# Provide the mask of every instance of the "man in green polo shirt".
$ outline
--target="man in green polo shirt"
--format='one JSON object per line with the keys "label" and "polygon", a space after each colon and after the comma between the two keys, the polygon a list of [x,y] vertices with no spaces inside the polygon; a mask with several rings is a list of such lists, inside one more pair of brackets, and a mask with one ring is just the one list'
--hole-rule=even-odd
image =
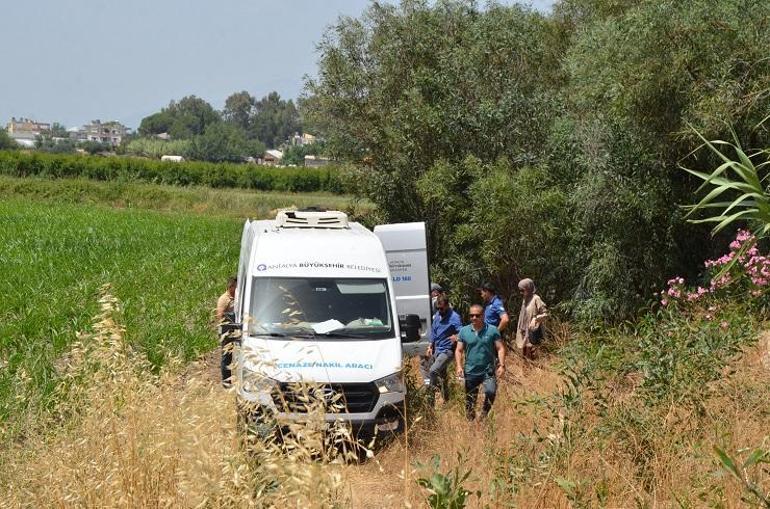
{"label": "man in green polo shirt", "polygon": [[[475,419],[475,407],[479,386],[483,387],[485,396],[480,419],[484,419],[490,410],[494,401],[496,393],[496,376],[501,377],[505,370],[505,349],[499,331],[495,326],[484,323],[484,312],[482,306],[474,305],[470,309],[470,324],[460,329],[456,354],[456,370],[458,378],[464,378],[466,394],[466,417],[471,421]],[[495,370],[495,352],[500,362]]]}

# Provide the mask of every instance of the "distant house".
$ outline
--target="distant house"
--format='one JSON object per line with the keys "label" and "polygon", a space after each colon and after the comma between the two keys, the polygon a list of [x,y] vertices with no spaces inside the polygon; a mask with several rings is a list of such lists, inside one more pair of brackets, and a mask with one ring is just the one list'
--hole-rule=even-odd
{"label": "distant house", "polygon": [[121,144],[122,140],[130,131],[127,127],[116,121],[102,122],[97,119],[88,124],[84,125],[81,129],[71,132],[71,136],[77,141],[89,141],[109,144],[114,147]]}
{"label": "distant house", "polygon": [[50,123],[37,122],[26,118],[18,118],[12,117],[11,121],[7,123],[6,128],[8,135],[18,144],[25,147],[33,147],[38,136],[50,133],[51,127]]}
{"label": "distant house", "polygon": [[320,156],[308,155],[304,155],[304,163],[305,167],[319,167],[324,166],[330,163],[329,159]]}
{"label": "distant house", "polygon": [[162,155],[161,157],[161,161],[178,162],[182,162],[184,161],[184,157],[179,155]]}
{"label": "distant house", "polygon": [[165,141],[169,141],[171,138],[171,136],[166,132],[162,132],[164,133],[155,134],[154,137]]}
{"label": "distant house", "polygon": [[25,118],[18,118],[12,117],[11,121],[7,123],[6,129],[8,134],[21,133],[33,133],[36,135],[45,134],[51,131],[51,124],[49,123],[38,122]]}
{"label": "distant house", "polygon": [[278,150],[270,149],[265,152],[264,156],[263,161],[265,165],[274,166],[280,164],[283,157],[283,152]]}
{"label": "distant house", "polygon": [[301,146],[313,144],[317,141],[316,136],[308,133],[302,133],[301,135],[298,133],[294,133],[296,134],[289,139],[289,143],[296,146],[299,145]]}

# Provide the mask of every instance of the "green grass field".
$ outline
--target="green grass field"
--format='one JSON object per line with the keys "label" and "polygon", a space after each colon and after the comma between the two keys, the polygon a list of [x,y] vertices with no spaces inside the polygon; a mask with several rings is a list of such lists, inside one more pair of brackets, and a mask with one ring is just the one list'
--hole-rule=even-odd
{"label": "green grass field", "polygon": [[236,273],[243,217],[266,217],[279,207],[316,205],[345,209],[350,202],[349,198],[322,194],[268,193],[90,181],[0,178],[0,296],[0,423],[29,405],[44,403],[56,384],[56,363],[81,331],[88,330],[98,307],[96,297],[100,286],[109,282],[123,306],[123,317],[128,337],[145,351],[154,365],[161,365],[170,354],[187,360],[217,345],[211,323],[215,300],[224,289],[227,276]]}

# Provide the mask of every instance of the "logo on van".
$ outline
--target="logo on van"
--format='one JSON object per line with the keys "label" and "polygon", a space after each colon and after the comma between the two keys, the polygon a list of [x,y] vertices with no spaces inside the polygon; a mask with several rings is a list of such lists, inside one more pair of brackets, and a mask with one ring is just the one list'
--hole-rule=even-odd
{"label": "logo on van", "polygon": [[260,264],[257,266],[257,270],[260,271],[265,271],[267,268],[265,264]]}

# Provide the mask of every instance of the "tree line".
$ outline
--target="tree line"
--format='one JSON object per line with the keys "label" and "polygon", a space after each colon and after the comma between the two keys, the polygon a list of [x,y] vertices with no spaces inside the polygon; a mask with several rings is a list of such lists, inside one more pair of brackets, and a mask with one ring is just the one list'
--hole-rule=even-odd
{"label": "tree line", "polygon": [[471,0],[405,0],[396,5],[375,2],[358,18],[341,18],[320,41],[318,77],[306,80],[303,115],[322,131],[330,154],[358,167],[355,189],[377,203],[381,221],[428,220],[434,278],[466,296],[483,278],[495,281],[507,296],[515,292],[515,281],[524,276],[534,277],[549,301],[557,301],[564,312],[583,321],[625,319],[650,305],[660,284],[673,274],[704,278],[702,261],[724,247],[725,237],[710,238],[708,228],[687,224],[681,205],[691,203],[700,181],[680,168],[708,171],[720,164],[710,152],[701,149],[697,131],[710,140],[734,136],[746,148],[770,147],[767,116],[770,112],[770,3],[759,0],[560,0],[547,15],[519,5],[479,5]]}
{"label": "tree line", "polygon": [[[299,112],[293,101],[282,99],[277,92],[272,92],[258,100],[246,91],[230,94],[222,111],[217,111],[206,101],[193,95],[169,103],[167,107],[142,119],[137,133],[142,137],[129,143],[126,149],[129,153],[152,156],[159,152],[168,153],[169,150],[192,159],[217,162],[222,161],[241,161],[247,157],[259,157],[269,148],[276,148],[296,133],[302,132],[302,123]],[[157,135],[166,135],[176,144],[168,144],[164,141],[157,139]]]}

